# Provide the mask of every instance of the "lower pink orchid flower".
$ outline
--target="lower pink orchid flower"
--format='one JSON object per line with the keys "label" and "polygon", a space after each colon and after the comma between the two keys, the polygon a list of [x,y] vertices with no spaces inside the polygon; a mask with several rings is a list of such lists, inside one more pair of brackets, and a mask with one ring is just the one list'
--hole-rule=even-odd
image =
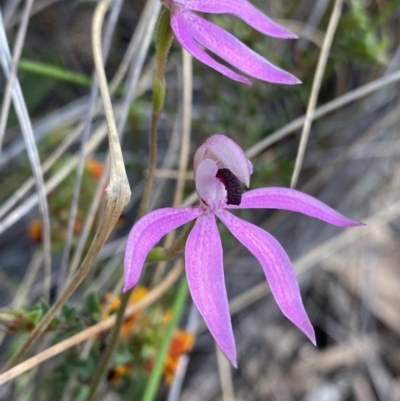
{"label": "lower pink orchid flower", "polygon": [[245,0],[161,0],[163,4],[171,10],[171,27],[179,43],[196,59],[232,79],[250,85],[251,81],[247,78],[235,72],[217,61],[202,49],[199,44],[219,57],[235,68],[252,77],[269,82],[285,84],[296,84],[301,83],[298,79],[289,73],[275,66],[249,48],[228,32],[216,25],[204,19],[191,11],[216,14],[225,13],[233,15],[243,20],[253,28],[266,35],[282,39],[297,38],[295,34],[275,23],[255,7]]}
{"label": "lower pink orchid flower", "polygon": [[283,314],[292,322],[315,344],[315,334],[302,302],[299,287],[293,267],[287,254],[275,238],[262,229],[231,214],[225,209],[259,208],[283,209],[302,213],[340,227],[358,226],[363,224],[347,218],[313,197],[293,189],[272,187],[255,189],[242,193],[241,182],[248,187],[252,170],[252,164],[243,151],[236,143],[224,135],[217,134],[210,137],[196,152],[194,158],[194,173],[196,189],[200,199],[200,206],[158,209],[146,215],[135,224],[128,237],[124,257],[125,279],[124,291],[128,290],[138,283],[147,254],[167,233],[195,219],[197,219],[188,237],[185,250],[186,273],[190,292],[194,302],[218,345],[230,362],[236,367],[236,352],[223,271],[223,251],[216,221],[217,216],[228,229],[259,261],[263,269],[274,297]]}

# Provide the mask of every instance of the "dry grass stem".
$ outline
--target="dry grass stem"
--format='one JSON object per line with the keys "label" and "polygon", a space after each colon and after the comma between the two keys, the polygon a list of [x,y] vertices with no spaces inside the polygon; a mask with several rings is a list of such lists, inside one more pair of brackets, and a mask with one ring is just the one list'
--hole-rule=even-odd
{"label": "dry grass stem", "polygon": [[314,113],[322,82],[334,35],[342,12],[343,0],[335,0],[333,9],[325,37],[314,77],[306,114],[299,147],[297,155],[294,169],[291,181],[291,188],[295,187],[297,183],[303,161]]}
{"label": "dry grass stem", "polygon": [[216,354],[218,367],[219,377],[221,385],[222,395],[222,401],[235,401],[233,382],[231,370],[231,366],[229,362],[223,354],[216,344]]}

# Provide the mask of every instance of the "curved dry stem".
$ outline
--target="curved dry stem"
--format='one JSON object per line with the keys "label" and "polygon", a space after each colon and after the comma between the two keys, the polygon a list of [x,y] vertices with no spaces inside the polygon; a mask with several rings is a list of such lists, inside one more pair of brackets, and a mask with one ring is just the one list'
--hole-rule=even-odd
{"label": "curved dry stem", "polygon": [[131,192],[127,178],[113,112],[110,96],[108,91],[107,82],[102,61],[101,46],[101,25],[102,19],[101,12],[105,12],[109,1],[107,0],[99,4],[96,10],[93,21],[93,46],[95,66],[98,75],[99,85],[104,105],[109,133],[108,132],[110,152],[110,181],[106,190],[105,209],[97,232],[89,250],[79,269],[61,295],[32,332],[19,349],[7,363],[5,369],[12,367],[18,360],[34,343],[45,331],[59,310],[72,294],[87,275],[98,254],[118,220],[118,218],[129,201]]}
{"label": "curved dry stem", "polygon": [[[122,295],[121,303],[116,316],[115,326],[111,334],[111,338],[109,342],[100,364],[94,373],[94,377],[89,389],[86,399],[88,401],[92,400],[110,360],[118,343],[120,329],[122,325],[125,311],[130,297],[131,291]],[[149,157],[149,174],[146,181],[139,209],[139,217],[144,215],[147,209],[154,179],[154,174],[156,167],[157,145],[157,124],[160,116],[160,112],[154,113],[154,103],[150,128],[149,139],[150,156]],[[143,41],[145,45],[141,48],[142,62],[144,58],[143,50],[148,46],[150,37],[149,32],[149,28],[154,28],[154,24],[148,23],[147,27],[147,39]],[[136,83],[138,76],[137,68],[133,68],[129,76],[133,76],[130,83],[128,81],[128,87],[132,89],[133,82]],[[119,126],[122,131],[128,111],[128,104],[126,101],[125,106],[125,113],[123,110]],[[157,16],[160,4],[156,3],[159,7],[153,7],[154,1],[148,1],[146,8],[153,9],[153,16]],[[132,91],[128,89],[128,94]],[[106,4],[107,0],[102,3]],[[146,32],[142,32],[144,36]],[[158,72],[163,74],[163,71]]]}
{"label": "curved dry stem", "polygon": [[[79,153],[79,160],[75,177],[74,189],[71,203],[69,216],[63,251],[60,266],[59,272],[57,293],[60,293],[64,287],[66,273],[73,241],[75,221],[77,216],[85,163],[85,146],[89,137],[92,125],[92,120],[96,110],[96,103],[98,96],[98,86],[97,81],[94,76],[89,99],[89,103],[85,123],[85,127],[80,139],[81,141]],[[110,50],[111,40],[122,5],[122,0],[119,0],[114,2],[104,37],[103,56],[104,63],[106,61]],[[76,269],[71,269],[68,275],[68,281],[75,272]]]}

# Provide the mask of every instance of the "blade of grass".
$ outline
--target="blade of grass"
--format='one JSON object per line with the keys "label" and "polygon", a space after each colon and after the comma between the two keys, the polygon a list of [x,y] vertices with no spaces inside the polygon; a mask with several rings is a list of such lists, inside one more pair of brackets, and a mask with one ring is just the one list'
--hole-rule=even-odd
{"label": "blade of grass", "polygon": [[165,361],[174,332],[178,324],[184,310],[184,309],[188,295],[188,288],[186,279],[184,276],[180,282],[176,295],[172,309],[172,317],[166,330],[152,371],[146,386],[142,401],[153,401],[156,396],[162,376],[163,369]]}
{"label": "blade of grass", "polygon": [[309,100],[300,142],[297,155],[294,169],[291,181],[291,188],[295,187],[297,183],[303,161],[313,118],[325,70],[331,47],[338,23],[341,15],[343,3],[344,0],[335,0],[332,13],[330,19],[319,58],[312,86],[311,93]]}
{"label": "blade of grass", "polygon": [[84,86],[90,86],[92,83],[92,78],[84,74],[65,69],[61,67],[50,64],[32,60],[28,59],[21,59],[18,65],[19,69],[26,72],[33,73],[39,75],[44,76],[66,82]]}
{"label": "blade of grass", "polygon": [[11,100],[11,96],[14,83],[17,73],[17,66],[21,55],[24,42],[28,25],[30,12],[33,4],[33,0],[27,0],[24,9],[23,14],[23,18],[19,27],[13,51],[13,55],[10,74],[9,75],[4,92],[1,112],[0,119],[0,152],[1,154],[3,140],[8,117]]}

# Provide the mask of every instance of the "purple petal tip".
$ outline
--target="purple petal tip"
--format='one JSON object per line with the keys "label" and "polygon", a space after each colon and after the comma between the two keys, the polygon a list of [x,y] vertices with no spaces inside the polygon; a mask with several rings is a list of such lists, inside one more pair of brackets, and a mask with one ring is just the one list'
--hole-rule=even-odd
{"label": "purple petal tip", "polygon": [[314,346],[317,346],[317,344],[314,330],[312,330],[312,332],[306,334],[307,336]]}

